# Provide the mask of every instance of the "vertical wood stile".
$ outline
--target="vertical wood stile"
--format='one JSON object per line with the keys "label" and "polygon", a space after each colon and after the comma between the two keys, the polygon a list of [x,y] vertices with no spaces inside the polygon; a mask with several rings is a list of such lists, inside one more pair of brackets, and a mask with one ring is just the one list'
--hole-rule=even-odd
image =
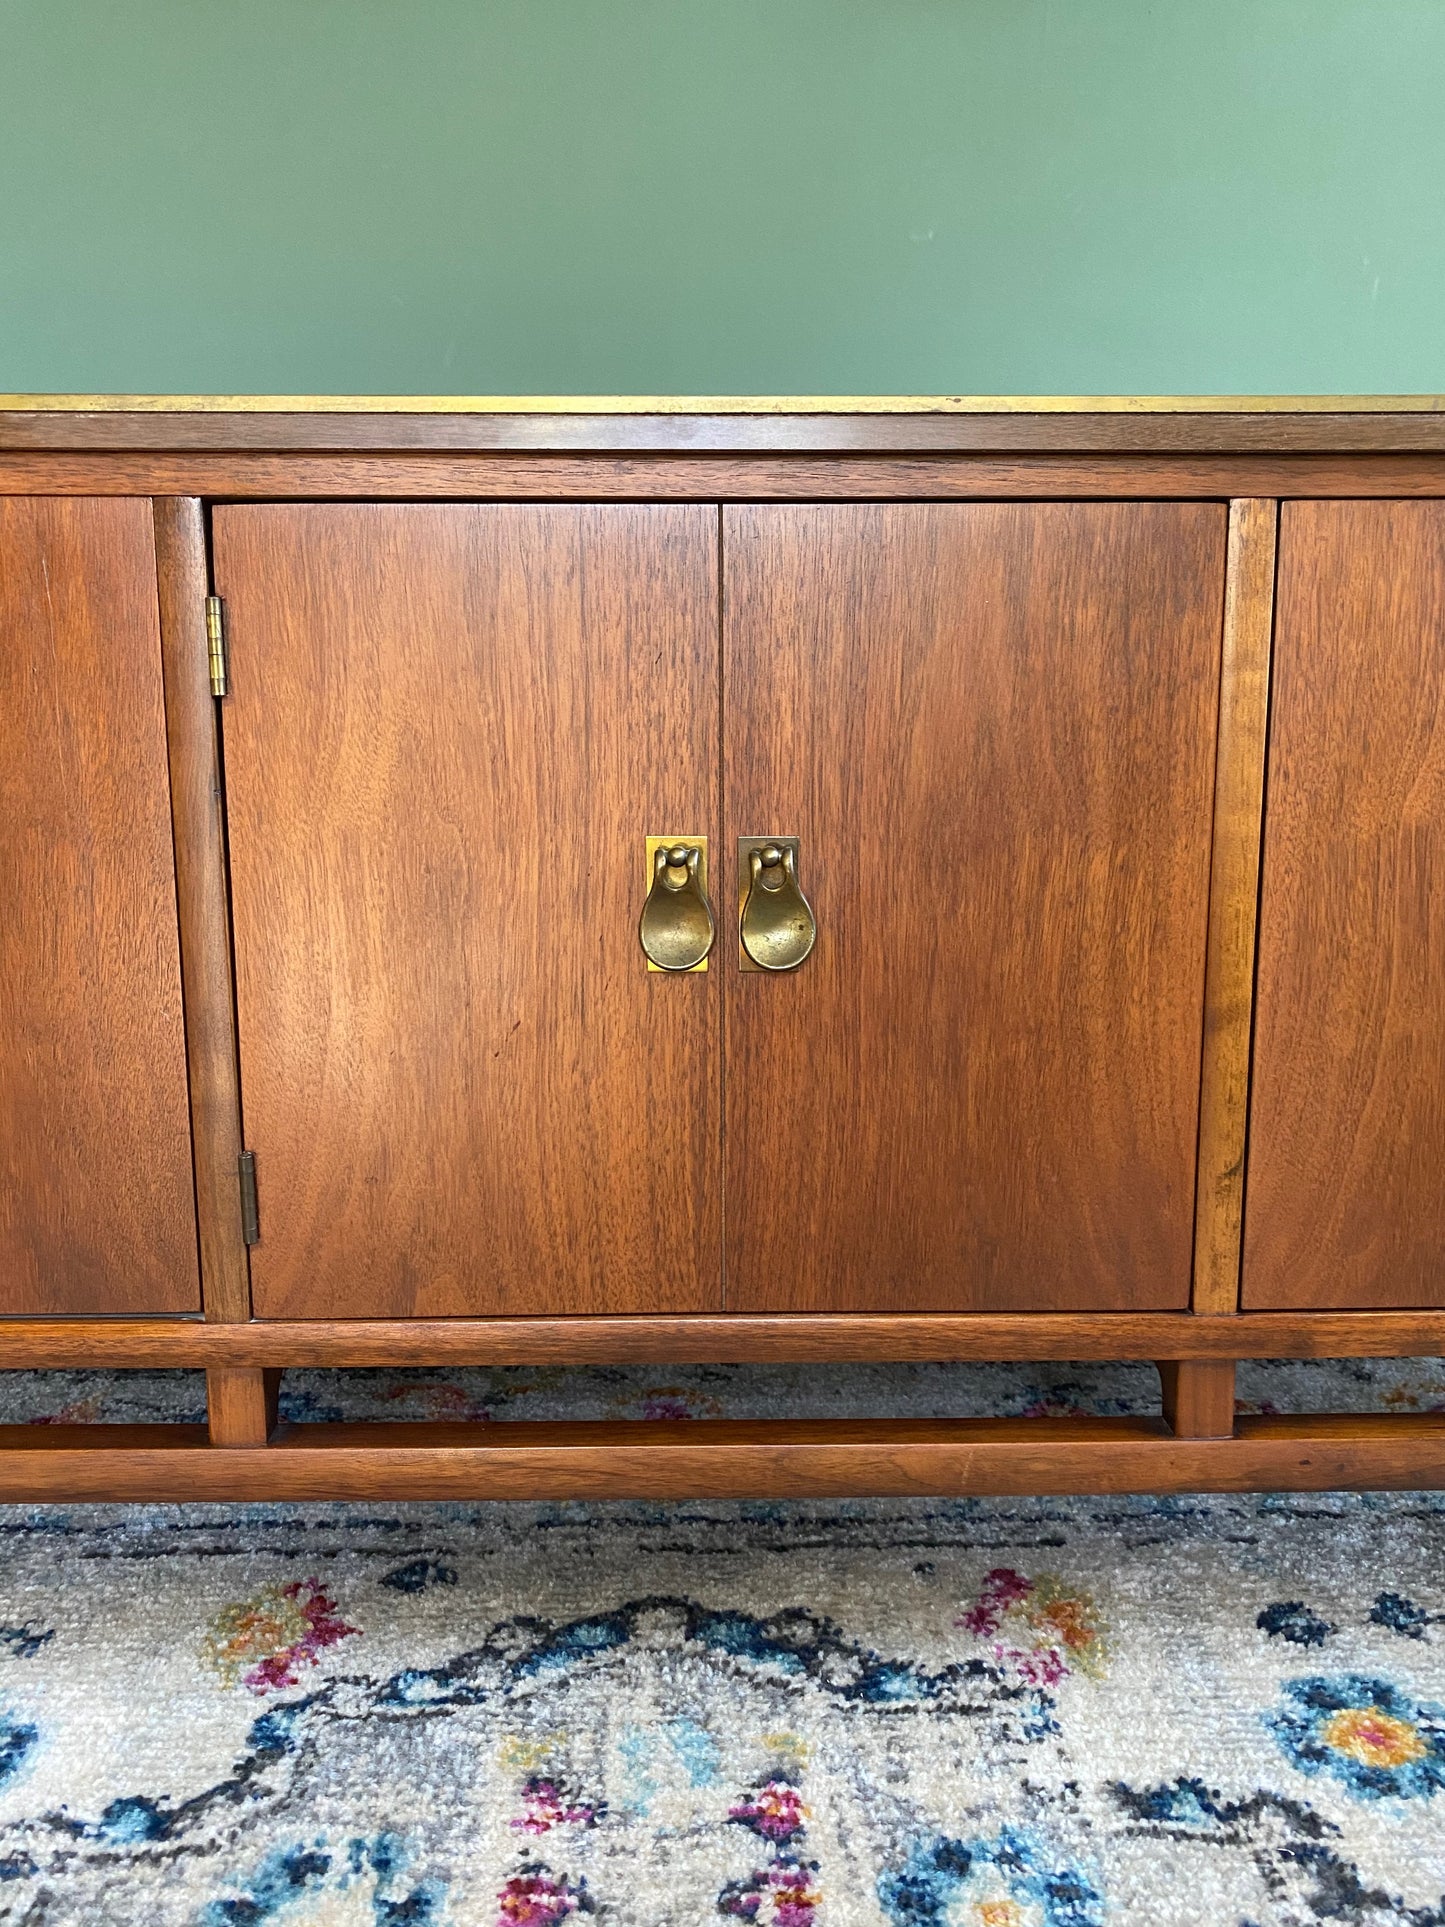
{"label": "vertical wood stile", "polygon": [[1178,1438],[1227,1438],[1234,1435],[1236,1362],[1231,1358],[1175,1361],[1158,1361],[1164,1420]]}
{"label": "vertical wood stile", "polygon": [[[205,608],[209,585],[202,508],[198,499],[156,498],[154,516],[183,986],[203,1304],[207,1319],[234,1322],[250,1318],[249,1268],[241,1227],[238,1164],[242,1145],[218,725],[210,684]],[[263,1444],[274,1426],[276,1387],[260,1369],[213,1369],[206,1372],[212,1444]]]}
{"label": "vertical wood stile", "polygon": [[208,1421],[211,1446],[265,1446],[278,1425],[280,1369],[210,1368],[207,1372]]}
{"label": "vertical wood stile", "polygon": [[1245,1153],[1278,513],[1277,501],[1251,498],[1230,501],[1205,992],[1192,1307],[1197,1314],[1233,1314],[1239,1307]]}

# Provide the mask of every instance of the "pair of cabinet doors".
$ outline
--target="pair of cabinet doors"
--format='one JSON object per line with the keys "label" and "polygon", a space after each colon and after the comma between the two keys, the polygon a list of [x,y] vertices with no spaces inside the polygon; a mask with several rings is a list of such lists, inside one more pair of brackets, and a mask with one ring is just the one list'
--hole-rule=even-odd
{"label": "pair of cabinet doors", "polygon": [[[212,511],[213,577],[226,605],[233,687],[221,710],[244,1142],[255,1153],[261,1230],[250,1260],[256,1316],[322,1318],[689,1311],[1181,1309],[1189,1291],[1227,512],[1222,503],[396,504],[222,506]],[[1445,510],[1436,503],[1295,503],[1283,511],[1246,1303],[1439,1303],[1425,1255],[1438,1249],[1445,925],[1441,617]],[[0,856],[10,873],[0,959],[15,993],[0,1021],[5,1310],[177,1312],[198,1304],[160,663],[147,503],[3,503],[4,735]],[[649,836],[706,836],[718,938],[705,971],[649,972],[638,940]],[[793,835],[819,938],[800,969],[772,975],[739,967],[737,841]]]}

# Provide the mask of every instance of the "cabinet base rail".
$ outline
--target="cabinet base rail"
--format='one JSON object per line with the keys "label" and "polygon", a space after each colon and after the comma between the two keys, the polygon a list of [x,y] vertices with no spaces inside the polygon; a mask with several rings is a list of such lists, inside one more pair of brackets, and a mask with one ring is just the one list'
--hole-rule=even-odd
{"label": "cabinet base rail", "polygon": [[897,1362],[1392,1357],[1445,1355],[1445,1308],[1408,1310],[1265,1312],[1219,1315],[1172,1312],[873,1313],[596,1315],[577,1317],[467,1317],[396,1320],[209,1320],[197,1317],[0,1319],[0,1369],[126,1369],[553,1365]]}
{"label": "cabinet base rail", "polygon": [[1445,1487],[1445,1414],[1240,1417],[1230,1437],[1175,1437],[1163,1419],[985,1419],[942,1421],[689,1421],[285,1424],[254,1446],[211,1445],[203,1425],[0,1426],[0,1502],[409,1499],[526,1500],[822,1498],[1328,1489],[1419,1489]]}
{"label": "cabinet base rail", "polygon": [[[0,1426],[0,1502],[345,1499],[752,1499],[1445,1487],[1445,1413],[1235,1416],[1234,1362],[1241,1357],[1409,1356],[1445,1353],[1445,1311],[1293,1314],[925,1314],[222,1323],[188,1319],[20,1320],[0,1322],[0,1368],[205,1368],[209,1424]],[[1159,1417],[914,1420],[523,1422],[440,1424],[404,1421],[278,1424],[278,1389],[283,1367],[891,1360],[1035,1360],[1152,1358],[1161,1376]]]}

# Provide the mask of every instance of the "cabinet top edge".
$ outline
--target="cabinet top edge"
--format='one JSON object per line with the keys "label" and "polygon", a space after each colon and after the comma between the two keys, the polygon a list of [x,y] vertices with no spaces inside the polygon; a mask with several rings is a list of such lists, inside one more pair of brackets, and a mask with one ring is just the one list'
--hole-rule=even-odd
{"label": "cabinet top edge", "polygon": [[1445,454],[1445,395],[1334,397],[1300,396],[589,397],[0,395],[0,452],[40,455],[148,453],[402,455],[728,455],[921,457],[954,455]]}
{"label": "cabinet top edge", "polygon": [[450,396],[434,395],[308,395],[48,394],[0,393],[0,413],[291,414],[697,415],[860,415],[1253,414],[1445,413],[1445,394],[1381,395],[827,395],[818,396],[552,395]]}

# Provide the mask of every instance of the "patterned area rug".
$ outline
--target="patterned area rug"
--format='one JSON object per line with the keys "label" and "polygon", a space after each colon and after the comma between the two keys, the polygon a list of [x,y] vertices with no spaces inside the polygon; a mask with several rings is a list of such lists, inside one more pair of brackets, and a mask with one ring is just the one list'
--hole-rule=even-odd
{"label": "patterned area rug", "polygon": [[[0,1921],[32,1927],[583,1927],[692,1927],[750,1921],[761,1927],[1445,1927],[1445,1496],[1412,1495],[666,1506],[313,1506],[0,1509]],[[537,1416],[770,1411],[1129,1411],[1158,1405],[1152,1370],[1063,1366],[838,1371],[296,1374],[286,1388],[295,1415]],[[0,1378],[0,1419],[198,1416],[202,1388],[188,1374]],[[1445,1406],[1445,1366],[1251,1367],[1241,1391],[1255,1409]]]}

